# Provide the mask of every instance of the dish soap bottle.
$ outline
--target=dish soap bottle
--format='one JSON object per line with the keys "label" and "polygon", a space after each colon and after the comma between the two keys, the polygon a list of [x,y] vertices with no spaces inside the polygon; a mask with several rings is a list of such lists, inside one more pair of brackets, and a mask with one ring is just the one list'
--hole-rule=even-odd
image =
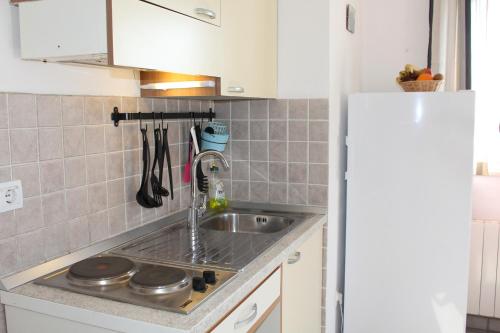
{"label": "dish soap bottle", "polygon": [[219,169],[215,164],[210,167],[209,188],[209,208],[217,211],[221,211],[228,207],[228,202],[225,195],[224,186],[222,180],[218,177]]}

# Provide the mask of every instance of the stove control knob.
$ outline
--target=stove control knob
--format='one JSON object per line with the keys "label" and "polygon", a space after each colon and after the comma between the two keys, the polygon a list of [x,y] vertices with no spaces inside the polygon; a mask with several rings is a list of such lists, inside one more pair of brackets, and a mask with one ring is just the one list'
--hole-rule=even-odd
{"label": "stove control knob", "polygon": [[214,271],[203,271],[203,275],[204,281],[208,284],[215,284],[216,282],[216,276]]}
{"label": "stove control knob", "polygon": [[203,292],[206,290],[206,285],[205,280],[201,277],[193,277],[192,284],[192,286],[194,291]]}

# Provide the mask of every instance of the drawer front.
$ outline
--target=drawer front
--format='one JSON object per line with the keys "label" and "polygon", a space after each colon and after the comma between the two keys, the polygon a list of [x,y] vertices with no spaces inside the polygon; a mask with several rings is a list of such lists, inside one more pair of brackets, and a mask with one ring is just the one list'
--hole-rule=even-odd
{"label": "drawer front", "polygon": [[222,321],[212,332],[221,333],[248,332],[259,320],[280,296],[281,282],[281,269],[278,269],[256,290],[244,301],[235,309],[231,312],[229,316]]}
{"label": "drawer front", "polygon": [[220,26],[221,22],[220,16],[221,10],[221,0],[149,0],[148,2],[152,3],[170,10],[178,12],[183,14],[206,22],[215,25]]}

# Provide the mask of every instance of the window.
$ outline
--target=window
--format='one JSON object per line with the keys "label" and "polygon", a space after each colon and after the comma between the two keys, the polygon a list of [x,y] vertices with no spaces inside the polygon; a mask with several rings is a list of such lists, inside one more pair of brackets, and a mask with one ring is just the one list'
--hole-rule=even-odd
{"label": "window", "polygon": [[500,117],[500,69],[500,0],[470,0],[470,88],[476,91],[476,122],[475,155],[476,162],[487,162],[490,173],[500,175],[500,135],[499,131]]}

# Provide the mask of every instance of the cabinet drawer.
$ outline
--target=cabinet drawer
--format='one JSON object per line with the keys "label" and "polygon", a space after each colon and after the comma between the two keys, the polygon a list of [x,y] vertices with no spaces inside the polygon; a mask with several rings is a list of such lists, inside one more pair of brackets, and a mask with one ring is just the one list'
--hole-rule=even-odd
{"label": "cabinet drawer", "polygon": [[241,332],[248,332],[259,320],[280,296],[281,282],[281,269],[278,269],[257,289],[225,318],[212,332],[218,333]]}
{"label": "cabinet drawer", "polygon": [[215,25],[220,26],[221,21],[220,16],[220,12],[221,0],[149,0],[148,2],[152,3],[170,10],[178,12],[183,14]]}

